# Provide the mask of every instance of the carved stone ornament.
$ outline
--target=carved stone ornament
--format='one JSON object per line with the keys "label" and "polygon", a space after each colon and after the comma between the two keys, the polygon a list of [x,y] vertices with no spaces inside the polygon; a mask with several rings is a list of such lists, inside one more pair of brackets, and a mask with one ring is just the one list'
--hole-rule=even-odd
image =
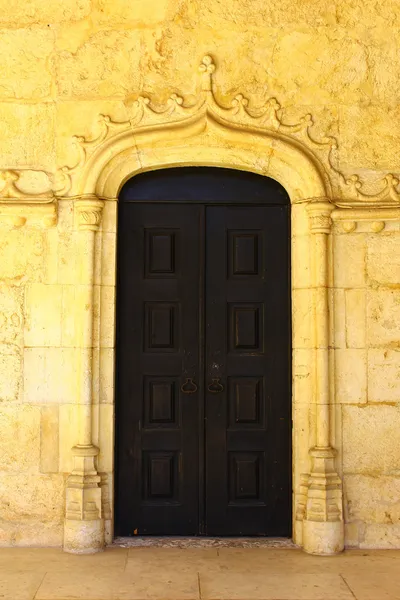
{"label": "carved stone ornament", "polygon": [[95,198],[86,198],[82,200],[76,200],[74,205],[77,224],[78,229],[83,230],[97,231],[100,225],[102,216],[102,210],[104,206],[104,202],[94,197]]}
{"label": "carved stone ornament", "polygon": [[55,198],[52,189],[51,176],[43,171],[36,171],[28,169],[0,170],[0,222],[15,227],[20,227],[26,224],[35,226],[48,227],[54,226],[57,221],[57,214]]}
{"label": "carved stone ornament", "polygon": [[338,169],[338,142],[335,137],[327,136],[317,139],[313,131],[314,120],[311,114],[306,114],[296,123],[284,122],[282,107],[276,98],[270,98],[263,106],[255,107],[248,98],[238,93],[227,106],[218,99],[213,86],[213,75],[216,69],[212,56],[204,56],[199,68],[201,75],[201,88],[195,101],[190,102],[180,95],[172,94],[165,104],[159,105],[149,97],[140,95],[132,105],[130,120],[123,122],[116,122],[106,115],[99,115],[98,120],[99,133],[90,139],[80,136],[74,136],[73,140],[77,155],[75,164],[62,167],[56,172],[53,189],[58,196],[76,196],[76,183],[92,155],[112,140],[127,132],[135,133],[149,128],[183,124],[190,118],[196,115],[213,115],[227,127],[243,129],[251,133],[268,132],[270,137],[290,139],[294,145],[302,147],[307,155],[311,154],[314,160],[324,172],[330,190],[329,199],[338,207],[347,208],[378,207],[383,208],[400,207],[400,197],[399,180],[394,174],[388,174],[366,191],[366,185],[357,174],[347,176]]}

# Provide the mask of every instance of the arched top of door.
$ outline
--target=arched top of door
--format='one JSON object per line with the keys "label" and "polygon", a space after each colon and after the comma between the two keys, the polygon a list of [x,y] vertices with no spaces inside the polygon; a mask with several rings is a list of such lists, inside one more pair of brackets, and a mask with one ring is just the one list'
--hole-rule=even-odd
{"label": "arched top of door", "polygon": [[227,168],[203,167],[182,167],[162,169],[155,171],[141,173],[127,181],[122,188],[119,197],[119,202],[189,202],[258,204],[256,203],[286,205],[291,202],[285,189],[276,180],[256,174]]}

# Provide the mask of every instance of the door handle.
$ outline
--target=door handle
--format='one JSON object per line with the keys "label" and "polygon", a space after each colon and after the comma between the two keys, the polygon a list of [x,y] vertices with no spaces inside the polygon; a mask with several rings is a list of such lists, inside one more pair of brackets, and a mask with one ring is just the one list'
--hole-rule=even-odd
{"label": "door handle", "polygon": [[216,394],[216,393],[220,393],[224,390],[224,386],[220,383],[220,378],[212,378],[212,382],[208,385],[208,392]]}
{"label": "door handle", "polygon": [[183,384],[181,386],[181,392],[187,394],[195,394],[198,388],[197,384],[193,381],[193,378],[187,378]]}

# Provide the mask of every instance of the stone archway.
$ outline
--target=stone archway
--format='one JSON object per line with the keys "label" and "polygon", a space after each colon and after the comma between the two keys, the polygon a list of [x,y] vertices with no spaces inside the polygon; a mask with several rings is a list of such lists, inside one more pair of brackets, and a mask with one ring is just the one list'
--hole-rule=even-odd
{"label": "stone archway", "polygon": [[[207,56],[202,63],[203,80],[200,100],[196,106],[184,107],[182,98],[174,97],[162,111],[143,99],[137,101],[137,115],[129,123],[117,124],[103,116],[103,131],[95,141],[78,140],[81,151],[80,163],[72,169],[64,169],[63,176],[73,186],[64,193],[74,198],[76,228],[80,233],[80,304],[77,346],[82,349],[78,378],[80,417],[79,444],[73,448],[75,467],[67,482],[64,549],[70,552],[95,552],[112,540],[112,484],[112,471],[97,473],[97,458],[102,440],[113,436],[113,421],[101,422],[92,403],[92,390],[100,376],[107,386],[113,386],[113,360],[105,368],[100,359],[104,331],[114,332],[113,293],[109,290],[102,294],[102,272],[115,269],[114,254],[117,224],[116,204],[119,191],[125,181],[139,172],[174,166],[218,166],[251,171],[268,176],[280,182],[288,192],[292,203],[293,393],[294,414],[293,441],[293,537],[306,551],[319,554],[332,554],[343,549],[343,520],[340,466],[336,464],[331,414],[331,403],[333,379],[329,355],[329,292],[331,212],[334,208],[330,178],[320,159],[294,136],[306,125],[286,126],[279,121],[274,130],[266,128],[263,121],[276,122],[277,107],[270,103],[262,115],[251,115],[243,96],[237,96],[231,109],[220,108],[211,89],[212,61]],[[93,352],[93,331],[98,331],[98,352]],[[94,309],[96,293],[98,309]]]}

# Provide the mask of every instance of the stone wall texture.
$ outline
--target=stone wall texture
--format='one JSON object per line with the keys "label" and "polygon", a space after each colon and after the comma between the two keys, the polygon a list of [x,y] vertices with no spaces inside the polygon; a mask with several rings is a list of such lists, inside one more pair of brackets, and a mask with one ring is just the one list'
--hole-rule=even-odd
{"label": "stone wall texture", "polygon": [[[338,165],[344,174],[360,174],[368,183],[400,171],[400,103],[399,1],[351,0],[135,0],[0,0],[0,170],[30,169],[51,174],[64,165],[77,162],[72,136],[97,137],[97,114],[109,115],[114,121],[125,121],[139,92],[164,101],[173,93],[195,94],[198,81],[193,75],[203,55],[212,54],[219,59],[214,81],[223,101],[244,90],[256,104],[275,96],[284,107],[289,122],[306,113],[314,115],[316,132],[339,136]],[[73,468],[71,449],[78,440],[77,382],[74,376],[81,349],[76,347],[75,307],[80,259],[71,200],[58,202],[58,224],[54,228],[0,226],[0,545],[62,545],[66,478]],[[400,548],[400,221],[380,231],[359,227],[349,233],[335,226],[332,237],[333,265],[331,326],[336,444],[343,483],[346,546]],[[98,472],[113,473],[113,429],[98,426],[113,421],[113,390],[114,232],[105,226],[102,235],[101,273],[95,272],[94,312],[110,315],[110,326],[94,332],[94,359],[98,372],[95,383],[93,424],[94,440],[99,446]],[[295,388],[300,399],[310,381],[310,341],[306,330],[309,305],[308,237],[297,220],[296,280],[293,284],[298,321],[295,333]],[[298,421],[306,456],[314,420],[312,410]]]}

